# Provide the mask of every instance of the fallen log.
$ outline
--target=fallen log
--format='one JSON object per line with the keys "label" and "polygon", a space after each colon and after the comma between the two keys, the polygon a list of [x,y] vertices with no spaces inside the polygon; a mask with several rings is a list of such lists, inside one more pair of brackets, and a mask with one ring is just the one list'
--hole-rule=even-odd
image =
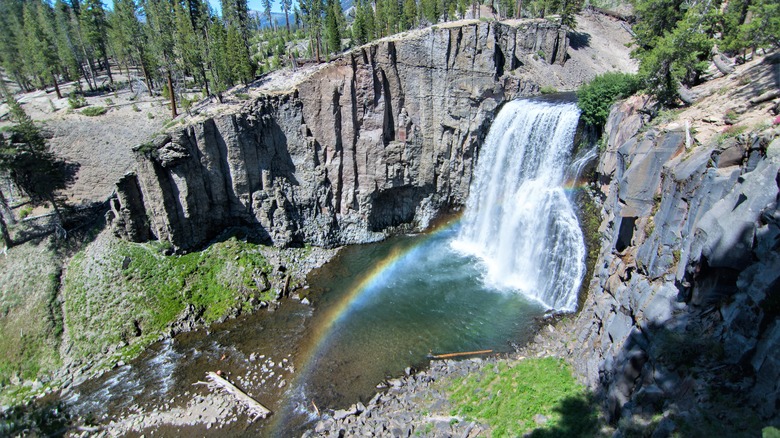
{"label": "fallen log", "polygon": [[749,101],[750,105],[755,105],[780,97],[780,90],[769,91],[764,93],[759,96],[750,99]]}
{"label": "fallen log", "polygon": [[247,408],[254,417],[252,421],[256,420],[258,418],[266,418],[271,412],[271,411],[245,393],[227,380],[213,372],[207,372],[206,375],[211,384],[219,387],[232,396]]}
{"label": "fallen log", "polygon": [[463,356],[474,355],[493,353],[493,350],[480,350],[478,351],[460,352],[435,355],[429,356],[433,359],[444,359]]}

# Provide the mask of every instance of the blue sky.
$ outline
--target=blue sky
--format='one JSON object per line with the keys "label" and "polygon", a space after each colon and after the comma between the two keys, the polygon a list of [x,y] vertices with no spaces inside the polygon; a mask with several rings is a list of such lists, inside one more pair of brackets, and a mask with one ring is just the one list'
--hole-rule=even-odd
{"label": "blue sky", "polygon": [[[260,0],[248,0],[248,6],[250,10],[263,11],[263,7]],[[283,12],[281,8],[281,2],[278,0],[272,0],[272,12]],[[220,0],[209,0],[210,5],[217,11],[221,13]],[[298,1],[293,1],[293,7],[297,2]]]}

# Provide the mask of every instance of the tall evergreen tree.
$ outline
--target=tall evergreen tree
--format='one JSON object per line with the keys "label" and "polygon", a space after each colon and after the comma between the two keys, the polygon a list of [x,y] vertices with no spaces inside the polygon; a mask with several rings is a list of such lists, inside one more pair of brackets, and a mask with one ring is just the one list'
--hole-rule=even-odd
{"label": "tall evergreen tree", "polygon": [[310,42],[312,46],[312,51],[316,56],[317,63],[321,61],[322,31],[323,14],[325,7],[322,0],[300,0],[301,9],[304,19],[309,30]]}
{"label": "tall evergreen tree", "polygon": [[289,18],[289,14],[291,10],[292,2],[292,0],[281,0],[281,4],[284,12],[285,14],[285,19],[287,31],[288,35],[291,31],[290,27]]}
{"label": "tall evergreen tree", "polygon": [[411,29],[416,26],[417,22],[417,7],[416,0],[405,0],[403,6],[403,10],[401,16],[401,24],[402,30],[407,30]]}
{"label": "tall evergreen tree", "polygon": [[174,41],[170,34],[174,27],[175,18],[173,4],[172,0],[147,0],[144,6],[144,10],[146,14],[148,31],[152,48],[158,58],[162,60],[161,66],[167,87],[167,91],[169,95],[171,113],[173,118],[177,117],[175,90],[173,86],[173,77],[175,65]]}
{"label": "tall evergreen tree", "polygon": [[327,0],[325,15],[325,30],[326,42],[330,53],[337,53],[341,51],[341,33],[338,15],[341,10],[340,4],[335,0]]}
{"label": "tall evergreen tree", "polygon": [[87,43],[91,45],[97,57],[102,59],[103,64],[110,82],[113,86],[113,79],[108,58],[108,39],[106,15],[101,0],[85,0],[81,13],[81,22],[83,29],[83,33]]}
{"label": "tall evergreen tree", "polygon": [[227,47],[228,63],[233,80],[242,82],[247,85],[251,79],[253,74],[252,67],[246,55],[245,49],[241,40],[239,31],[235,25],[229,25],[227,32]]}
{"label": "tall evergreen tree", "polygon": [[74,33],[72,28],[71,7],[62,0],[56,0],[54,6],[55,25],[54,26],[55,41],[63,75],[68,80],[78,80],[80,75],[80,59],[77,47],[76,48]]}
{"label": "tall evergreen tree", "polygon": [[274,29],[274,25],[273,20],[271,8],[272,8],[273,1],[271,0],[261,0],[261,4],[263,5],[263,12],[266,18],[268,23],[268,27],[272,30]]}
{"label": "tall evergreen tree", "polygon": [[193,26],[189,11],[185,11],[179,3],[174,3],[176,26],[175,42],[176,58],[180,65],[181,70],[190,72],[198,81],[206,94],[210,94],[204,64],[204,54],[202,50],[204,44]]}

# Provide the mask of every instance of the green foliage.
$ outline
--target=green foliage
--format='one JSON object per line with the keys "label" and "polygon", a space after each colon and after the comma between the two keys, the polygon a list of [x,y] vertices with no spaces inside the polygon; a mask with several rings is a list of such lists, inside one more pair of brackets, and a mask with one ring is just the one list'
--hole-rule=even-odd
{"label": "green foliage", "polygon": [[82,94],[75,92],[71,92],[68,97],[68,104],[71,109],[78,109],[87,106],[87,102]]}
{"label": "green foliage", "polygon": [[250,98],[249,94],[245,93],[235,93],[235,97],[240,100],[247,100]]}
{"label": "green foliage", "polygon": [[592,81],[580,88],[577,93],[578,99],[578,105],[582,113],[581,117],[584,122],[591,126],[601,128],[605,124],[611,108],[616,100],[629,96],[636,92],[639,88],[639,82],[636,76],[631,74],[610,72],[595,77]]}
{"label": "green foliage", "polygon": [[24,206],[26,207],[21,208],[18,215],[20,219],[24,219],[28,217],[32,212],[32,207],[28,206]]}
{"label": "green foliage", "polygon": [[540,88],[540,93],[544,95],[545,94],[553,94],[558,92],[558,91],[555,87],[551,86],[544,86]]}
{"label": "green foliage", "polygon": [[[524,359],[511,367],[504,361],[495,366],[456,380],[449,388],[450,398],[454,407],[451,415],[461,415],[490,424],[492,436],[520,436],[533,430],[532,436],[591,436],[596,434],[596,414],[593,409],[591,397],[581,385],[577,384],[565,362],[557,358]],[[536,415],[542,415],[548,419],[544,427],[537,429]]]}
{"label": "green foliage", "polygon": [[108,111],[105,107],[99,106],[93,106],[91,107],[86,108],[80,112],[82,113],[80,114],[91,117],[99,116],[104,114]]}
{"label": "green foliage", "polygon": [[140,112],[141,110],[138,106],[137,104],[133,103],[131,107],[132,110],[136,112]]}
{"label": "green foliage", "polygon": [[0,258],[0,312],[3,316],[0,320],[0,404],[16,403],[31,393],[31,387],[6,387],[13,379],[31,380],[40,379],[60,366],[59,348],[62,331],[62,321],[58,299],[59,271],[60,262],[50,245],[51,241],[45,240],[40,243],[30,243],[9,248],[9,256]]}
{"label": "green foliage", "polygon": [[271,273],[271,268],[256,246],[232,238],[226,241],[213,244],[205,250],[182,255],[166,256],[160,254],[161,246],[157,244],[137,244],[121,241],[112,241],[109,249],[90,249],[73,257],[63,283],[65,297],[66,323],[74,345],[74,354],[78,357],[88,357],[100,353],[107,347],[127,342],[133,345],[155,339],[190,305],[197,309],[206,323],[212,323],[226,314],[230,309],[246,307],[245,303],[251,299],[268,300],[274,297],[274,291],[260,291],[255,280],[264,273]]}

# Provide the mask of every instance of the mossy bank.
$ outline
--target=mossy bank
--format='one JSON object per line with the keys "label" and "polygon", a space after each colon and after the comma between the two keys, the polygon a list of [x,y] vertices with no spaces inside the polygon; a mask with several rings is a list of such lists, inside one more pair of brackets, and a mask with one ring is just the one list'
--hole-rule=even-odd
{"label": "mossy bank", "polygon": [[18,404],[31,396],[74,383],[135,357],[146,347],[157,340],[266,307],[272,307],[286,293],[304,287],[306,274],[329,259],[336,251],[309,247],[281,250],[252,243],[239,231],[226,234],[205,249],[181,255],[164,255],[170,252],[165,245],[157,242],[139,244],[122,241],[105,230],[69,259],[57,255],[54,242],[28,243],[9,250],[9,257],[0,260],[3,267],[2,302],[4,335],[0,343],[0,380],[0,400],[5,405]]}

